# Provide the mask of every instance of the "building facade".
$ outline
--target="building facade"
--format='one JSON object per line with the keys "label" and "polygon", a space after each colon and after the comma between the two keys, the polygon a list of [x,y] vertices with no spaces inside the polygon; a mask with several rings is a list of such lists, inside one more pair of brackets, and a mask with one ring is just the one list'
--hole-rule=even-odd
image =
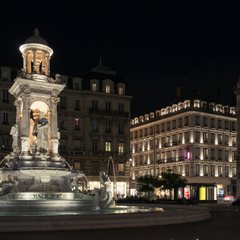
{"label": "building facade", "polygon": [[[75,170],[82,170],[87,176],[89,189],[100,188],[99,175],[100,172],[107,172],[112,182],[112,189],[115,196],[129,196],[130,164],[129,160],[130,154],[130,103],[131,99],[129,86],[125,80],[118,76],[112,71],[103,65],[100,60],[100,64],[92,70],[89,74],[80,77],[55,75],[60,80],[67,85],[64,90],[60,94],[60,101],[58,104],[58,126],[60,133],[59,139],[60,143],[59,148],[59,152]],[[0,66],[1,70],[1,99],[0,106],[2,113],[2,121],[0,124],[1,141],[0,154],[2,159],[11,152],[12,144],[12,136],[9,135],[11,127],[15,124],[17,116],[14,104],[14,97],[7,92],[12,85],[14,80],[21,72],[18,68]],[[45,56],[42,61],[38,56],[37,49],[36,52],[28,52],[24,59],[24,66],[29,66],[29,69],[33,68],[39,74],[50,75],[50,56]],[[40,37],[39,32],[25,42],[30,41],[47,45],[44,39]],[[30,115],[32,114],[29,108]]]}
{"label": "building facade", "polygon": [[[171,169],[175,173],[180,174],[188,180],[188,185],[184,193],[187,198],[199,196],[199,190],[204,191],[204,196],[202,200],[215,199],[217,194],[223,194],[236,195],[236,153],[237,149],[236,144],[237,137],[236,124],[237,120],[234,107],[195,99],[190,99],[151,113],[132,120],[130,134],[131,166],[131,194],[135,194],[137,189],[136,178],[145,175],[157,176],[161,177],[161,173]],[[164,193],[155,194],[162,198]],[[178,198],[183,196],[180,191]],[[212,198],[206,196],[212,194]]]}

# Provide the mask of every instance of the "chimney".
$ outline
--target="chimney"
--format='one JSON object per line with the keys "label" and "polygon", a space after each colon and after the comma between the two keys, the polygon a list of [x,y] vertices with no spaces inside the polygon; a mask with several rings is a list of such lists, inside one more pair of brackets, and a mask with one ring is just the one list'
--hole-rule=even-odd
{"label": "chimney", "polygon": [[177,98],[179,99],[183,99],[184,97],[184,90],[182,86],[178,86],[177,89]]}

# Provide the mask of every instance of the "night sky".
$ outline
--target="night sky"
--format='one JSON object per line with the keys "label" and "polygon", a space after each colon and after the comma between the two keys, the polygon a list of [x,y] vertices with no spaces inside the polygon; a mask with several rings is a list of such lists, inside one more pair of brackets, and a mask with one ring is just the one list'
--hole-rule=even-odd
{"label": "night sky", "polygon": [[51,72],[80,76],[87,73],[98,64],[101,55],[103,64],[127,80],[130,85],[133,98],[132,103],[132,116],[136,116],[165,107],[175,98],[177,86],[184,86],[185,95],[190,95],[193,88],[197,88],[198,92],[205,98],[215,101],[217,88],[223,88],[225,93],[225,102],[230,104],[234,86],[238,80],[240,73],[240,5],[235,1],[180,1],[141,0],[117,1],[90,0],[80,1],[47,1],[1,1],[1,8],[0,13],[1,27],[0,64],[22,67],[22,58],[18,47],[24,43],[26,39],[32,35],[35,28],[39,28],[40,34],[54,51],[51,61]]}

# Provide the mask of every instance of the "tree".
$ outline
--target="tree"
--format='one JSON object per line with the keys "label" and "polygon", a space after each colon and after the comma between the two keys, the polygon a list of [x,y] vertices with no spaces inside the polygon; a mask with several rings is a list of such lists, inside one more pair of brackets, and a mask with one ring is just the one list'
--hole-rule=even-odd
{"label": "tree", "polygon": [[170,198],[172,198],[172,189],[174,189],[174,200],[177,200],[178,196],[178,189],[186,187],[188,181],[180,175],[179,174],[171,173],[172,169],[168,169],[166,173],[162,172],[161,174],[161,178],[145,175],[145,176],[137,178],[137,181],[140,185],[139,191],[142,192],[146,192],[151,193],[149,192],[154,191],[154,188],[159,188],[162,190],[170,190]]}

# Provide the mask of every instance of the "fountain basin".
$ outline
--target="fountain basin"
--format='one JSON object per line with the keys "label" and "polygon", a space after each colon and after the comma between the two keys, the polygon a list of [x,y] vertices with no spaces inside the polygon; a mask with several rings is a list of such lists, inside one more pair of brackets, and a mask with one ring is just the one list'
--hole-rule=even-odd
{"label": "fountain basin", "polygon": [[[107,209],[103,209],[96,211],[82,211],[69,213],[61,211],[57,213],[35,213],[31,212],[27,213],[21,213],[17,215],[17,213],[9,213],[8,216],[0,216],[0,232],[27,231],[48,231],[71,230],[89,229],[112,228],[135,227],[142,227],[158,225],[166,225],[200,221],[205,220],[211,217],[210,212],[209,214],[210,209],[206,207],[175,205],[176,206],[166,204],[162,205],[159,204],[155,205],[152,204],[147,206],[119,206],[115,208]],[[165,211],[161,211],[163,207]]]}

